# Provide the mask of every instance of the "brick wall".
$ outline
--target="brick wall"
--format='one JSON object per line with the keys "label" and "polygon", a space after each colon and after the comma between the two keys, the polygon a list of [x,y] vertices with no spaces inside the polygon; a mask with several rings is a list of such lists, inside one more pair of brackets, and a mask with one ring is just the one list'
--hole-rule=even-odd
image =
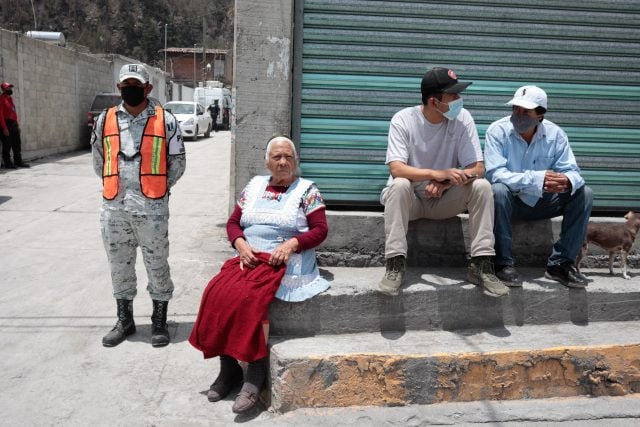
{"label": "brick wall", "polygon": [[[201,49],[196,52],[195,69],[195,76],[197,84],[201,84],[203,80],[217,80],[221,81],[227,85],[232,83],[232,72],[230,55],[222,53],[213,53],[213,49],[209,49],[207,54],[206,63],[203,65]],[[171,80],[175,82],[179,82],[193,87],[194,73],[194,59],[193,50],[184,49],[180,52],[168,52],[168,66],[167,70],[168,74],[172,75]],[[207,71],[205,64],[211,64],[212,68]],[[213,67],[215,65],[215,77]]]}

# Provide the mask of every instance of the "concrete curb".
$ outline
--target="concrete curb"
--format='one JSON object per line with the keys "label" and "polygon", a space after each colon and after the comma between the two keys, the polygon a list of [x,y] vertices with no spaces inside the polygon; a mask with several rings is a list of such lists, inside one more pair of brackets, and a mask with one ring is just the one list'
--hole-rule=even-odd
{"label": "concrete curb", "polygon": [[283,336],[311,336],[319,334],[337,334],[382,331],[432,330],[450,330],[503,327],[509,325],[538,325],[568,322],[579,324],[607,321],[640,320],[640,289],[635,280],[625,280],[620,275],[610,276],[606,270],[585,269],[584,273],[592,280],[586,289],[569,289],[554,281],[544,278],[544,268],[519,270],[523,280],[523,288],[512,288],[509,296],[498,298],[486,297],[478,287],[466,281],[466,268],[409,268],[399,297],[390,297],[376,292],[377,284],[385,270],[381,267],[359,268],[329,267],[321,269],[324,276],[331,280],[332,287],[326,292],[304,302],[288,303],[276,300],[270,308],[271,334]]}
{"label": "concrete curb", "polygon": [[[319,264],[325,266],[368,267],[384,266],[384,218],[381,212],[328,211],[327,216],[330,232],[326,241],[317,249]],[[409,246],[407,262],[409,266],[452,267],[467,266],[469,250],[468,214],[461,214],[456,217],[441,221],[419,220],[410,222],[407,235]],[[544,265],[550,253],[553,242],[557,240],[560,234],[562,218],[558,217],[548,220],[521,222],[515,221],[513,225],[513,252],[517,266],[528,267]],[[591,244],[583,266],[594,268],[603,268],[607,266],[608,258],[606,252]],[[636,240],[629,261],[629,266],[640,267],[640,242]],[[601,223],[624,223],[623,213],[619,218],[592,218],[591,221]]]}
{"label": "concrete curb", "polygon": [[338,407],[358,405],[389,406],[482,400],[506,400],[591,395],[596,396],[619,396],[640,392],[640,368],[636,363],[640,358],[640,334],[637,321],[591,324],[587,335],[582,326],[568,324],[560,325],[514,327],[461,332],[410,332],[394,336],[377,334],[356,334],[339,336],[322,336],[275,342],[271,352],[272,397],[271,406],[280,413],[303,407]]}

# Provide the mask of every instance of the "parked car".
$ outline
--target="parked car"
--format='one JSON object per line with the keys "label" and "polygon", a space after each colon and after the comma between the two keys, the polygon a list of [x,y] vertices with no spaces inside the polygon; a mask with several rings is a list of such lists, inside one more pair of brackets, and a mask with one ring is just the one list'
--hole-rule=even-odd
{"label": "parked car", "polygon": [[165,104],[164,108],[173,114],[177,119],[184,138],[190,137],[193,140],[197,140],[198,135],[202,134],[208,138],[213,127],[211,116],[206,112],[204,107],[200,103],[188,101],[170,101]]}
{"label": "parked car", "polygon": [[88,113],[88,119],[87,124],[90,129],[93,129],[94,123],[97,118],[103,110],[107,109],[113,106],[119,105],[122,101],[121,94],[119,93],[99,93],[95,95]]}

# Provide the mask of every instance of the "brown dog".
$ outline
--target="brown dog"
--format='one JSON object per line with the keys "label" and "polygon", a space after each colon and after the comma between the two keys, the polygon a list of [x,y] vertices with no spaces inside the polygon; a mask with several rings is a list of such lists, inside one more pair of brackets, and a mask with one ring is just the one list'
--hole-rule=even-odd
{"label": "brown dog", "polygon": [[631,279],[627,272],[627,256],[633,246],[636,236],[640,229],[640,213],[636,213],[629,211],[624,217],[627,222],[618,224],[606,224],[588,223],[587,237],[576,260],[576,268],[579,273],[579,266],[582,259],[586,254],[589,242],[594,244],[609,252],[609,270],[611,275],[613,275],[613,261],[615,252],[620,251],[621,256],[622,274],[625,279]]}

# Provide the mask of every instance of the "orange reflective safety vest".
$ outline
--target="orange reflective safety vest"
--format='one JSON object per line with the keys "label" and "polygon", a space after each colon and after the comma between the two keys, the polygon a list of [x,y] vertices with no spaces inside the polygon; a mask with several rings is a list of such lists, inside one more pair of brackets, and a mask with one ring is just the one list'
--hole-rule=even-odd
{"label": "orange reflective safety vest", "polygon": [[[164,197],[167,192],[167,156],[166,133],[164,115],[164,110],[159,106],[155,106],[155,116],[149,117],[144,129],[139,152],[140,156],[140,184],[142,192],[147,198],[156,199]],[[112,200],[118,195],[119,179],[119,167],[118,163],[120,151],[120,132],[116,115],[117,107],[112,107],[107,110],[104,126],[102,142],[103,146],[103,197],[108,200]]]}

